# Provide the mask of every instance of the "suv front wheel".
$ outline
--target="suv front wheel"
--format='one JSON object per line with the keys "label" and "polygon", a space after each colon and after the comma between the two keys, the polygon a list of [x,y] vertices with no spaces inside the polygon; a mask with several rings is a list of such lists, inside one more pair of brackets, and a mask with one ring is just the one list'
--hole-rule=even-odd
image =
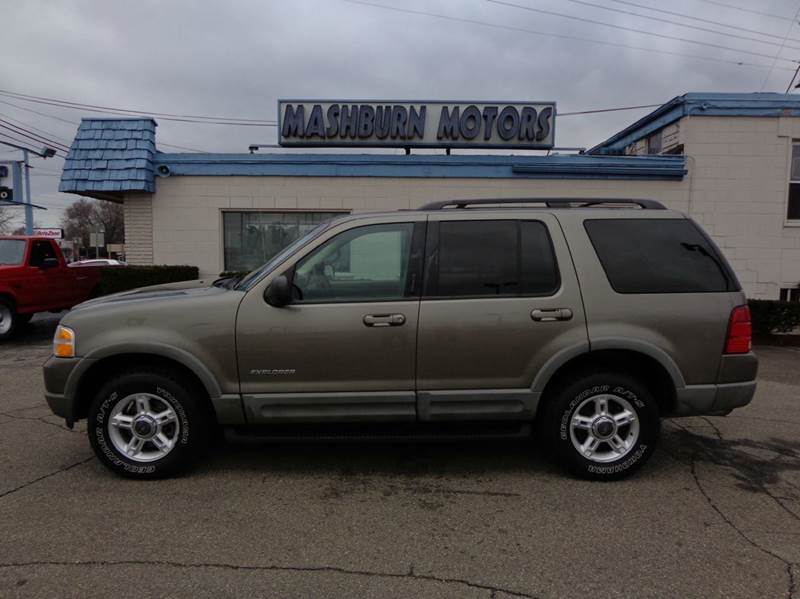
{"label": "suv front wheel", "polygon": [[208,442],[209,418],[199,401],[196,386],[166,371],[138,371],[119,375],[104,385],[96,395],[89,412],[88,431],[92,448],[102,463],[116,473],[131,478],[158,478],[171,475],[189,466]]}
{"label": "suv front wheel", "polygon": [[643,465],[654,451],[660,432],[660,417],[655,399],[646,387],[630,376],[619,373],[594,372],[581,375],[557,389],[544,407],[540,429],[547,439],[547,444],[561,464],[580,477],[593,480],[615,480],[630,475]]}

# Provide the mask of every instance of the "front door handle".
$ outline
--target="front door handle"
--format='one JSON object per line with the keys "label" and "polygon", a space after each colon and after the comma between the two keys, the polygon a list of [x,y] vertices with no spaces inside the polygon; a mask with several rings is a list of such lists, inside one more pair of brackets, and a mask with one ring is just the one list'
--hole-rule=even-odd
{"label": "front door handle", "polygon": [[560,308],[556,309],[548,309],[546,310],[536,309],[531,312],[531,318],[536,322],[563,321],[569,320],[572,318],[573,314],[572,310],[568,308]]}
{"label": "front door handle", "polygon": [[373,314],[371,315],[366,315],[362,318],[365,326],[372,327],[401,326],[406,322],[406,317],[402,314]]}

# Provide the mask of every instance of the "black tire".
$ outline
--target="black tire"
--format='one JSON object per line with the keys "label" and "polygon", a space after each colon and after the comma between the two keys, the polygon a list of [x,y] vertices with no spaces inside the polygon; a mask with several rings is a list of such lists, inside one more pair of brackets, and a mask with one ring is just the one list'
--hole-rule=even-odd
{"label": "black tire", "polygon": [[27,314],[18,314],[17,316],[19,320],[17,326],[22,326],[28,324],[32,319],[34,315],[34,314],[29,313]]}
{"label": "black tire", "polygon": [[6,340],[12,338],[18,330],[21,325],[20,315],[17,312],[14,303],[8,299],[0,297],[0,341]]}
{"label": "black tire", "polygon": [[[660,434],[660,416],[656,400],[647,388],[635,378],[626,374],[611,372],[585,372],[558,387],[546,398],[538,428],[539,434],[543,436],[547,447],[557,462],[574,474],[584,479],[606,481],[621,479],[634,473],[649,459],[656,447]],[[596,428],[587,427],[587,431],[572,427],[573,417],[595,411],[597,402],[601,402],[603,396],[607,396],[613,421],[614,410],[625,405],[632,409],[638,428],[638,434],[632,432],[633,423],[624,425],[608,424],[607,418],[604,430],[597,416],[589,416]],[[587,458],[574,444],[586,444],[591,431],[606,431],[608,425],[614,429],[614,436],[605,441],[600,441],[594,459]],[[611,442],[620,438],[631,446],[617,459]],[[621,415],[626,407],[615,413]]]}
{"label": "black tire", "polygon": [[[187,470],[208,445],[211,428],[211,419],[205,403],[204,392],[191,382],[166,370],[138,370],[116,376],[102,387],[95,397],[89,411],[87,427],[91,445],[100,461],[115,473],[128,478],[144,479],[163,478]],[[109,419],[117,405],[124,403],[131,407],[129,398],[137,394],[147,394],[151,399],[151,406],[157,403],[152,412],[161,410],[165,406],[171,407],[175,415],[174,423],[164,430],[166,435],[175,437],[171,448],[163,457],[149,461],[133,458],[123,453],[111,430]],[[117,433],[129,439],[134,435],[130,429],[124,429]],[[144,441],[143,448],[158,451],[156,445],[150,441]]]}

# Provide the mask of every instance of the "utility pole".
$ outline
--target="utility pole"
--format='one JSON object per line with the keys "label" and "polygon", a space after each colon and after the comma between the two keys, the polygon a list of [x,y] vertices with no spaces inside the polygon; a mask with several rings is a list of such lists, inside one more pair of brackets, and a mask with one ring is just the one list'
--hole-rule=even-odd
{"label": "utility pole", "polygon": [[25,212],[25,229],[26,235],[33,235],[33,209],[31,201],[30,169],[29,160],[29,154],[27,149],[23,149],[25,184],[25,204],[24,208]]}
{"label": "utility pole", "polygon": [[[12,172],[12,183],[15,196],[19,192],[16,190],[22,190],[22,175],[21,171],[20,162],[16,160],[10,163]],[[26,216],[26,234],[28,234],[27,231],[27,213]],[[20,198],[15,201],[20,202]],[[27,212],[27,206],[26,209]]]}

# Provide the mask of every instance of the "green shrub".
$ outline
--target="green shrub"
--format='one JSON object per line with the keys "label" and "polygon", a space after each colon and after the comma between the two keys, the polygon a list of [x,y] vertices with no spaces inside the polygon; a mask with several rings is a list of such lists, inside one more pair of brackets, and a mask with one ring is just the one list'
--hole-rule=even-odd
{"label": "green shrub", "polygon": [[102,268],[96,295],[105,295],[147,286],[183,281],[196,280],[199,276],[199,269],[194,266],[187,266],[183,265],[177,266],[156,265],[152,266],[135,266]]}
{"label": "green shrub", "polygon": [[767,335],[775,333],[788,333],[800,325],[800,302],[791,302],[772,300],[749,300],[748,304],[750,308],[753,332],[759,335]]}

